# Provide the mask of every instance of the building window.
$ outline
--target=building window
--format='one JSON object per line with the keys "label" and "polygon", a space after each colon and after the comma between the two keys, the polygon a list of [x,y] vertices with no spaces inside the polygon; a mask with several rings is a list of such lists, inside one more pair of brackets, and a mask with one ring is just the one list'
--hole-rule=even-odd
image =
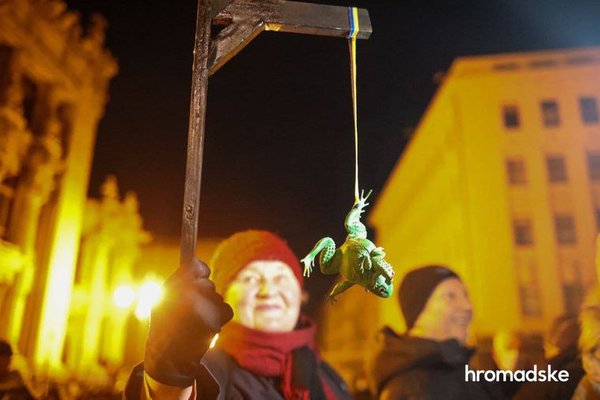
{"label": "building window", "polygon": [[582,120],[586,124],[594,124],[599,122],[599,117],[596,98],[592,97],[579,97],[579,103]]}
{"label": "building window", "polygon": [[567,173],[565,160],[562,156],[556,155],[551,155],[546,158],[548,176],[549,182],[563,182],[567,181]]}
{"label": "building window", "polygon": [[539,292],[537,287],[532,285],[523,285],[519,287],[520,295],[520,299],[521,311],[524,316],[534,317],[541,315],[541,308]]}
{"label": "building window", "polygon": [[503,108],[503,119],[505,127],[511,129],[518,128],[520,124],[520,115],[517,106],[511,105],[505,105]]}
{"label": "building window", "polygon": [[587,159],[588,163],[588,167],[589,175],[590,179],[594,181],[600,181],[600,153],[588,153]]}
{"label": "building window", "polygon": [[563,300],[565,312],[575,315],[579,312],[584,297],[585,291],[580,283],[563,283],[562,287],[563,293]]}
{"label": "building window", "polygon": [[568,215],[555,215],[554,219],[555,227],[557,242],[560,244],[572,244],[576,243],[576,233],[574,220],[572,216]]}
{"label": "building window", "polygon": [[546,127],[555,127],[560,125],[560,119],[558,103],[554,100],[545,100],[541,102],[542,118],[543,122]]}
{"label": "building window", "polygon": [[538,273],[536,265],[534,261],[528,257],[523,257],[524,254],[517,252],[516,264],[516,271],[519,288],[519,294],[520,306],[522,315],[530,317],[540,316],[542,309],[540,299],[540,287],[538,279]]}
{"label": "building window", "polygon": [[517,185],[526,183],[526,171],[525,164],[524,160],[518,159],[511,159],[506,161],[506,168],[508,180],[509,184],[513,185]]}
{"label": "building window", "polygon": [[525,219],[514,220],[513,225],[515,245],[520,246],[525,246],[533,244],[533,232],[531,220]]}

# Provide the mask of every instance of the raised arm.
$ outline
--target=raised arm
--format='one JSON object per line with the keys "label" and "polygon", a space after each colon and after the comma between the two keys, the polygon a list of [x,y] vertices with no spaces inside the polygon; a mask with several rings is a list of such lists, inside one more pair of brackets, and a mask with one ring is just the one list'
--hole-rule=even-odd
{"label": "raised arm", "polygon": [[195,260],[192,265],[180,268],[167,279],[164,286],[164,297],[152,311],[142,373],[139,367],[133,371],[125,395],[126,400],[148,399],[157,400],[186,400],[194,398],[196,390],[201,393],[203,388],[194,386],[197,377],[207,375],[201,362],[202,358],[208,349],[213,338],[233,316],[231,308],[215,290],[214,284],[208,279],[210,271],[204,263]]}

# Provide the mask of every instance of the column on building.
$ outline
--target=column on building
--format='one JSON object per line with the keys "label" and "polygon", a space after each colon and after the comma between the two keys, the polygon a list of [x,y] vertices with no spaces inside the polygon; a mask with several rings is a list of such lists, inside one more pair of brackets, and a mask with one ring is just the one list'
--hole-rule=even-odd
{"label": "column on building", "polygon": [[16,204],[15,193],[17,179],[21,172],[32,137],[25,118],[23,103],[24,98],[23,81],[18,53],[15,49],[7,46],[0,46],[0,272],[0,320],[0,337],[4,337],[13,343],[17,343],[18,335],[18,321],[14,321],[15,312],[13,312],[15,304],[26,295],[26,283],[31,275],[31,254],[27,254],[27,250],[22,243],[13,241],[13,233],[20,221],[10,214]]}
{"label": "column on building", "polygon": [[45,93],[37,98],[33,99],[35,103],[33,126],[34,130],[32,141],[27,152],[15,191],[14,204],[11,211],[11,221],[19,221],[10,225],[7,233],[7,237],[9,241],[18,245],[24,253],[28,261],[14,283],[14,296],[11,300],[11,316],[8,322],[8,336],[15,344],[20,336],[24,316],[27,297],[32,287],[35,274],[36,256],[36,242],[41,210],[56,187],[57,178],[64,168],[64,158],[62,142],[64,133],[57,114],[57,105],[53,98],[51,88],[46,88]]}
{"label": "column on building", "polygon": [[113,301],[114,290],[123,285],[133,286],[135,280],[131,273],[140,253],[140,246],[150,240],[149,234],[143,230],[136,196],[130,193],[121,202],[116,179],[109,176],[101,187],[102,198],[98,200],[89,200],[86,209],[79,262],[75,279],[75,294],[71,309],[67,347],[69,351],[68,359],[70,369],[81,379],[99,382],[121,366],[125,351],[124,347],[127,331],[127,320],[130,315],[130,308],[119,308]]}
{"label": "column on building", "polygon": [[[143,230],[141,217],[139,213],[139,206],[137,196],[132,192],[127,192],[122,205],[120,220],[119,239],[113,248],[111,260],[107,295],[110,299],[119,288],[126,287],[134,287],[139,277],[133,276],[134,266],[140,257],[141,246],[150,242],[151,238],[150,234]],[[130,315],[130,309],[120,308],[112,301],[105,311],[109,311],[109,315],[105,315],[105,322],[103,334],[103,342],[101,348],[101,357],[109,369],[115,369],[122,365],[124,358],[127,329],[127,321]]]}

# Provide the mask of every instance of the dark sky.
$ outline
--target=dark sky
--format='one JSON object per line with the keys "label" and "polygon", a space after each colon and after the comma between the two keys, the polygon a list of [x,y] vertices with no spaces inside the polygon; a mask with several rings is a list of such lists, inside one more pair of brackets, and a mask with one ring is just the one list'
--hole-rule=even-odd
{"label": "dark sky", "polygon": [[[320,237],[330,236],[340,242],[344,240],[343,219],[353,202],[353,138],[347,43],[345,39],[265,32],[210,78],[199,229],[201,235],[224,235],[251,227],[272,229],[285,236],[302,257]],[[361,168],[360,177],[361,187],[374,189],[375,199],[401,152],[411,130],[416,125],[437,87],[432,78],[437,71],[445,71],[457,56],[600,45],[600,1],[567,0],[495,0],[333,1],[312,2],[368,8],[374,31],[370,39],[358,43],[358,95]],[[196,0],[161,1],[135,0],[68,0],[69,7],[82,11],[84,21],[92,11],[102,13],[108,21],[107,46],[119,61],[120,72],[111,85],[106,115],[100,123],[89,194],[95,197],[106,174],[116,174],[122,190],[134,190],[139,196],[145,227],[157,235],[179,236],[183,191]]]}

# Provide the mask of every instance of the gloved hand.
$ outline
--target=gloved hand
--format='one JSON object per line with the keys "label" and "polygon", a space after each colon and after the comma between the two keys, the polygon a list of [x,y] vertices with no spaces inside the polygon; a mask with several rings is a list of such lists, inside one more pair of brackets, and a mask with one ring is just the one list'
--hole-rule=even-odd
{"label": "gloved hand", "polygon": [[144,364],[145,372],[156,381],[167,385],[185,387],[191,386],[202,367],[201,360],[207,350],[214,335],[219,332],[221,327],[232,318],[233,312],[231,308],[215,290],[214,284],[208,278],[210,271],[204,263],[195,259],[191,266],[180,267],[165,281],[163,300],[152,309],[149,333],[146,345]]}

